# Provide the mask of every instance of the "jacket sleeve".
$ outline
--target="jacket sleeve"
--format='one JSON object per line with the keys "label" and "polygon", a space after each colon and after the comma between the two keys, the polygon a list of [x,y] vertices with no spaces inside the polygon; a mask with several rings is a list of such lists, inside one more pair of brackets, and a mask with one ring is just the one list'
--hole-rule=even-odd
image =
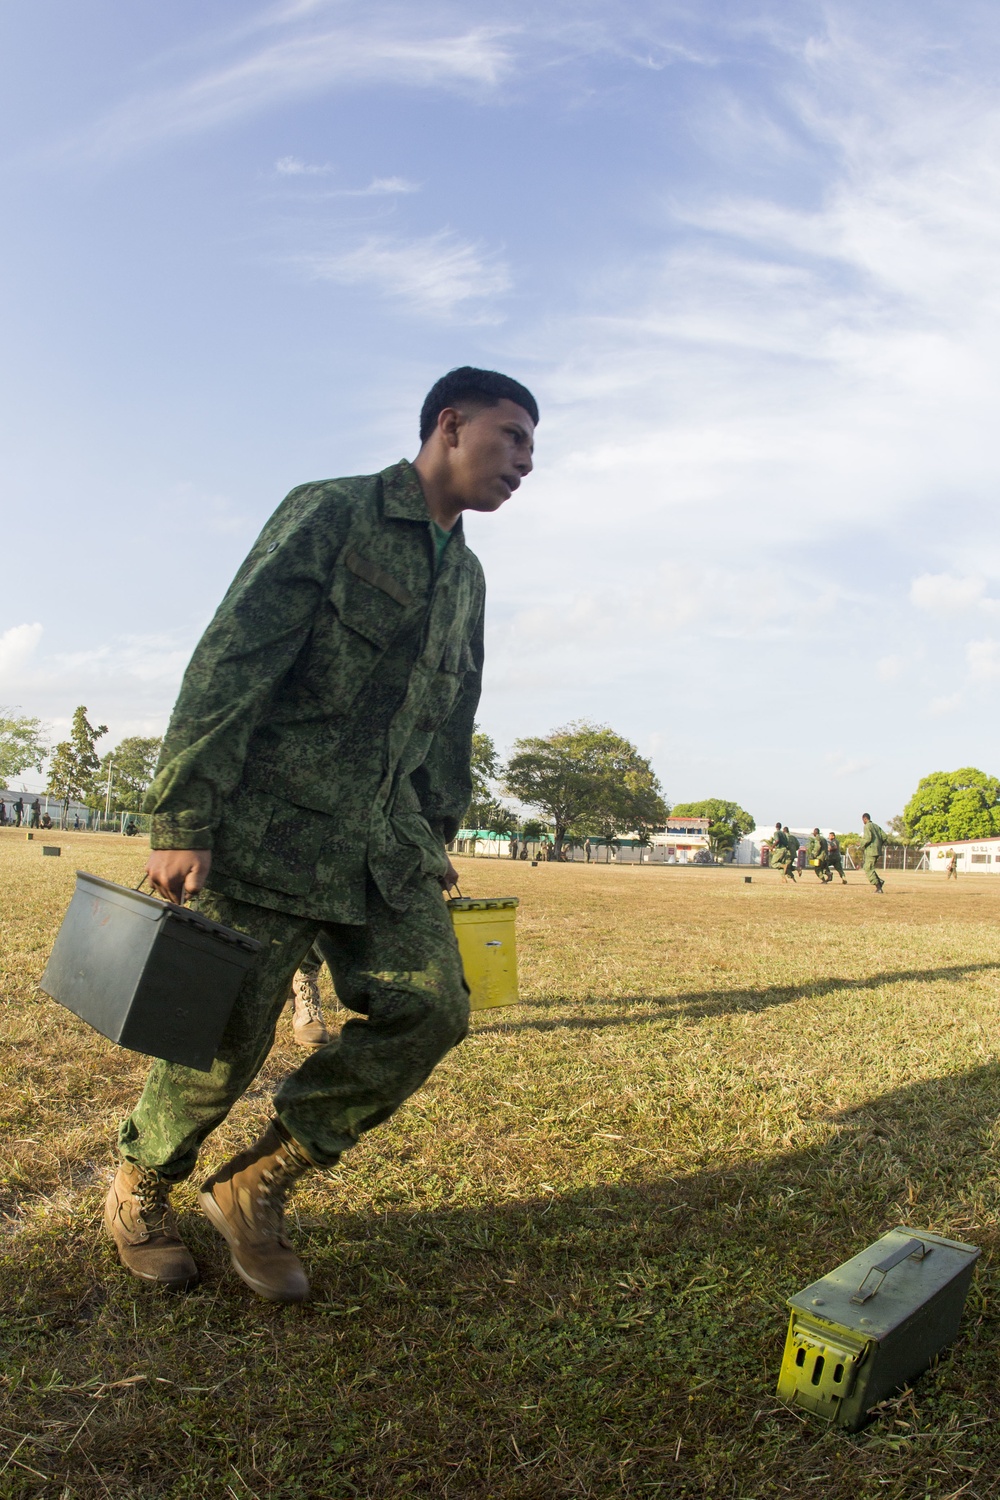
{"label": "jacket sleeve", "polygon": [[465,673],[459,693],[448,717],[435,734],[425,760],[411,778],[419,799],[422,813],[434,833],[446,844],[456,836],[472,797],[472,739],[476,713],[481,695],[484,654],[484,606],[481,607],[469,641],[473,664]]}
{"label": "jacket sleeve", "polygon": [[211,849],[223,798],[239,783],[252,734],[266,712],[274,690],[292,667],[309,636],[336,555],[338,526],[313,523],[317,487],[307,486],[292,492],[271,518],[239,572],[191,657],[171,719],[155,776],[145,798],[144,810],[152,815],[152,848]]}

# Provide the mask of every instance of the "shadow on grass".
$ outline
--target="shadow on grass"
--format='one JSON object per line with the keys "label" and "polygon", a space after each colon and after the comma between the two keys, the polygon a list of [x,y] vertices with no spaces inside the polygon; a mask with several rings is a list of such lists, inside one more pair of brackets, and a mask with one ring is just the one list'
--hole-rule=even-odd
{"label": "shadow on grass", "polygon": [[[997,1493],[971,1484],[978,1464],[996,1474],[1000,1430],[981,1427],[997,1411],[1000,1364],[986,1265],[955,1350],[890,1419],[856,1440],[783,1411],[773,1399],[788,1296],[902,1220],[993,1247],[994,1230],[969,1230],[967,1210],[995,1169],[989,1126],[1000,1111],[1000,1064],[888,1093],[826,1120],[827,1135],[802,1149],[671,1176],[627,1168],[620,1180],[507,1202],[420,1206],[397,1183],[359,1211],[311,1212],[293,1232],[313,1279],[313,1302],[297,1309],[261,1304],[233,1277],[220,1241],[196,1213],[183,1214],[183,1230],[205,1272],[205,1283],[184,1299],[145,1293],[121,1271],[89,1225],[72,1247],[39,1241],[29,1276],[11,1266],[10,1374],[19,1378],[16,1462],[78,1496],[257,1497],[446,1496],[504,1500],[636,1496],[784,1496],[816,1493],[817,1460],[823,1463],[823,1500],[859,1500],[893,1479],[895,1496]],[[901,1432],[911,1421],[921,1441],[908,1450]],[[232,1460],[242,1485],[226,1490]],[[924,1490],[929,1463],[941,1488]]]}
{"label": "shadow on grass", "polygon": [[786,1323],[783,1299],[901,1220],[994,1246],[995,1205],[971,1231],[968,1209],[996,1168],[989,1131],[1000,1109],[1000,1065],[990,1065],[896,1090],[825,1120],[823,1138],[773,1156],[732,1161],[673,1176],[607,1161],[620,1180],[508,1201],[424,1204],[405,1195],[423,1174],[397,1164],[370,1208],[312,1212],[292,1231],[313,1278],[314,1301],[298,1309],[261,1304],[231,1273],[222,1244],[196,1212],[182,1214],[183,1228],[206,1274],[204,1285],[183,1299],[152,1294],[128,1279],[89,1223],[66,1245],[47,1236],[36,1242],[30,1264],[2,1268],[12,1306],[6,1362],[18,1385],[17,1462],[77,1495],[343,1497],[444,1496],[520,1500],[631,1496],[771,1496],[812,1494],[822,1466],[824,1500],[859,1500],[892,1480],[896,1497],[995,1493],[971,1484],[978,1467],[995,1474],[1000,1452],[997,1393],[1000,1375],[989,1266],[984,1266],[956,1349],[887,1422],[854,1440],[783,1411],[772,1398]]}
{"label": "shadow on grass", "polygon": [[882,972],[859,979],[832,977],[796,985],[782,985],[721,991],[717,988],[672,996],[592,997],[580,1001],[556,998],[548,1001],[528,1001],[523,1003],[535,1009],[567,1005],[598,1006],[629,1005],[647,1007],[657,1004],[661,1009],[626,1012],[612,1015],[557,1018],[506,1019],[475,1026],[474,1035],[522,1030],[593,1029],[619,1025],[649,1024],[682,1017],[698,1019],[735,1012],[754,1012],[793,1002],[804,997],[815,998],[846,992],[864,992],[899,983],[958,983],[975,973],[1000,971],[1000,963],[978,963],[923,970]]}

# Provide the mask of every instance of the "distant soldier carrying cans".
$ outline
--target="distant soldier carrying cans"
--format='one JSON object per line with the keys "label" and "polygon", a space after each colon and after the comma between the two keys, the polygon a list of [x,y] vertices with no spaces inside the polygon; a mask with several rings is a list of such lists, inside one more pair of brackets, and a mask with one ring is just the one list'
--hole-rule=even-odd
{"label": "distant soldier carrying cans", "polygon": [[828,867],[828,844],[818,827],[813,829],[807,845],[810,868],[814,869],[817,877],[824,884],[831,878]]}
{"label": "distant soldier carrying cans", "polygon": [[830,830],[827,842],[827,863],[831,881],[833,871],[837,872],[840,876],[842,883],[847,884],[844,868],[841,849],[837,838],[834,832]]}
{"label": "distant soldier carrying cans", "polygon": [[793,857],[786,834],[779,821],[770,839],[770,851],[769,862],[771,868],[781,870],[782,880],[794,880],[791,872]]}
{"label": "distant soldier carrying cans", "polygon": [[788,874],[790,879],[794,880],[794,872],[798,867],[799,852],[801,845],[797,837],[791,833],[788,826],[784,825],[782,830],[790,856],[790,860]]}
{"label": "distant soldier carrying cans", "polygon": [[874,886],[876,894],[883,894],[884,882],[877,871],[877,862],[887,843],[887,837],[883,830],[873,821],[868,813],[862,815],[863,829],[862,841],[863,861],[863,868],[870,882]]}

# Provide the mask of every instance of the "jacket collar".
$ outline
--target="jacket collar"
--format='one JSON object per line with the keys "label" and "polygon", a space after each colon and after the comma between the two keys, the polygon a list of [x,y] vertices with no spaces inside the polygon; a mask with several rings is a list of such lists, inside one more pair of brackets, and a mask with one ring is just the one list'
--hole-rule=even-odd
{"label": "jacket collar", "polygon": [[[415,469],[408,460],[403,459],[380,473],[383,491],[383,513],[387,518],[413,521],[429,525],[431,519]],[[461,516],[453,529],[451,547],[457,542],[464,546],[464,535]]]}

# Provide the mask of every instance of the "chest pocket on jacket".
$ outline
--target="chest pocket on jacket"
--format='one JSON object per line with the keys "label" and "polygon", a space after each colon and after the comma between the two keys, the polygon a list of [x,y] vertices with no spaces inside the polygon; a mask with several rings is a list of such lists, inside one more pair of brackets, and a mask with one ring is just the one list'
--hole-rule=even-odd
{"label": "chest pocket on jacket", "polygon": [[434,673],[429,683],[424,709],[417,726],[418,730],[425,733],[434,731],[444,722],[454,705],[462,687],[466,673],[474,670],[475,664],[469,644],[461,637],[453,637],[446,646],[439,669]]}
{"label": "chest pocket on jacket", "polygon": [[332,711],[345,712],[369,680],[384,655],[409,620],[413,621],[413,596],[396,579],[356,551],[349,549],[339,561],[303,663],[302,677],[307,687]]}

